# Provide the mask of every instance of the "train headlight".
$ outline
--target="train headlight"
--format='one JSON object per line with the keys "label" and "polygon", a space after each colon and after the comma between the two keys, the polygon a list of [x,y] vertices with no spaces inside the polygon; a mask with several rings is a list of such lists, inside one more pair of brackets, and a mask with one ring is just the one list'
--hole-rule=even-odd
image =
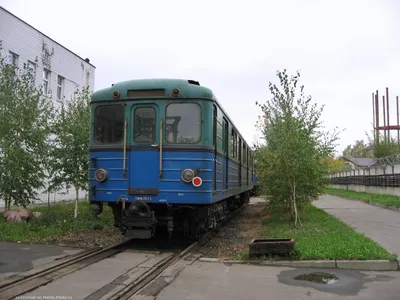
{"label": "train headlight", "polygon": [[102,168],[101,168],[97,170],[96,169],[95,176],[96,180],[99,180],[97,181],[102,182],[106,180],[108,175],[108,174],[107,170],[106,170]]}
{"label": "train headlight", "polygon": [[178,97],[180,94],[180,90],[178,88],[174,88],[172,92],[173,96]]}
{"label": "train headlight", "polygon": [[194,177],[194,175],[195,175],[193,170],[189,169],[186,169],[182,172],[181,176],[182,180],[187,183],[191,182]]}

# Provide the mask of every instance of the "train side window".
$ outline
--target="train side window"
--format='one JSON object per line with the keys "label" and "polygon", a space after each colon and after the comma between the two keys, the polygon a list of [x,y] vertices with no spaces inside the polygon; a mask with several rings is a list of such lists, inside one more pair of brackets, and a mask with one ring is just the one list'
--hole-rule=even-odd
{"label": "train side window", "polygon": [[166,140],[168,143],[189,144],[197,144],[201,139],[201,124],[202,126],[201,117],[201,107],[196,103],[171,103],[167,105],[166,112],[166,129],[165,127]]}
{"label": "train side window", "polygon": [[150,107],[137,107],[134,112],[134,142],[137,144],[151,144],[155,142],[156,130],[156,112],[154,108]]}
{"label": "train side window", "polygon": [[100,105],[96,107],[94,114],[94,140],[95,144],[101,145],[114,144],[119,144],[123,142],[124,132],[124,128],[125,110],[123,106],[118,104],[113,105]]}

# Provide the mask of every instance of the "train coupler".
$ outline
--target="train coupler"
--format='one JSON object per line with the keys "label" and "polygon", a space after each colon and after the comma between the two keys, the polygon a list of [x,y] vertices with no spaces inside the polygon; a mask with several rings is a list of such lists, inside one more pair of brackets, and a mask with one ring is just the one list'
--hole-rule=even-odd
{"label": "train coupler", "polygon": [[142,239],[151,239],[155,232],[156,225],[157,221],[154,215],[154,211],[151,211],[148,206],[144,201],[139,200],[131,203],[128,208],[123,210],[122,219],[122,223],[125,230],[125,238]]}

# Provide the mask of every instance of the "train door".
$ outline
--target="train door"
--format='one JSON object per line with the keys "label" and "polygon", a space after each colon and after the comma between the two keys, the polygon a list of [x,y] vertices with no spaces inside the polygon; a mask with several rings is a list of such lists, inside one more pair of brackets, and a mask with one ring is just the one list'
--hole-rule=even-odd
{"label": "train door", "polygon": [[249,157],[248,153],[249,155],[248,147],[246,146],[245,154],[246,158],[246,186],[250,185],[249,184]]}
{"label": "train door", "polygon": [[133,134],[132,138],[133,142],[132,151],[130,151],[129,164],[129,193],[136,195],[154,195],[158,193],[158,188],[160,169],[160,146],[158,133],[160,128],[159,119],[160,119],[158,106],[150,104],[140,104],[132,106],[132,122],[131,126]]}
{"label": "train door", "polygon": [[223,120],[223,150],[224,154],[223,165],[223,190],[228,190],[228,164],[229,160],[228,155],[228,130],[228,123],[226,119],[224,117]]}
{"label": "train door", "polygon": [[238,152],[239,166],[238,170],[239,174],[238,179],[239,182],[238,183],[239,185],[237,186],[241,187],[242,185],[242,140],[243,139],[239,138]]}
{"label": "train door", "polygon": [[213,190],[216,191],[217,189],[217,120],[217,109],[215,105],[213,107],[213,139],[214,153],[213,162],[214,160],[213,167],[213,171],[214,169],[213,176]]}

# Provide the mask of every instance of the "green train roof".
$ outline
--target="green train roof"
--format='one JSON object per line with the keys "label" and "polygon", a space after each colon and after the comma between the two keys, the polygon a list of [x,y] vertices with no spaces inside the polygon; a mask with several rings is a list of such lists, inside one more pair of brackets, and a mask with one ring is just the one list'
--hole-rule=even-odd
{"label": "green train roof", "polygon": [[[146,96],[151,98],[166,97],[172,97],[172,89],[178,88],[181,94],[178,98],[206,98],[215,99],[213,92],[207,87],[200,86],[198,82],[192,80],[174,79],[137,79],[135,80],[125,81],[117,83],[108,88],[99,90],[93,93],[91,101],[105,101],[113,99],[113,91],[119,91],[120,95],[118,99],[134,98],[132,96],[128,96],[128,91],[158,90],[163,89],[165,90],[165,95],[161,96]],[[136,98],[144,98],[139,96]]]}
{"label": "green train roof", "polygon": [[[93,93],[91,101],[96,102],[108,101],[113,100],[113,92],[118,91],[120,94],[118,100],[141,98],[141,99],[148,98],[153,99],[172,98],[176,99],[189,98],[202,98],[211,99],[217,103],[223,113],[245,142],[249,146],[237,128],[219,103],[212,90],[204,86],[200,86],[198,82],[193,80],[175,79],[134,79],[136,80],[125,81],[117,83],[108,88],[99,90]],[[138,96],[133,97],[128,95],[128,91],[140,91],[159,90],[164,89],[166,93],[161,96],[150,96],[148,95],[144,97]],[[179,97],[173,97],[172,92],[175,87],[179,89],[181,94]]]}

